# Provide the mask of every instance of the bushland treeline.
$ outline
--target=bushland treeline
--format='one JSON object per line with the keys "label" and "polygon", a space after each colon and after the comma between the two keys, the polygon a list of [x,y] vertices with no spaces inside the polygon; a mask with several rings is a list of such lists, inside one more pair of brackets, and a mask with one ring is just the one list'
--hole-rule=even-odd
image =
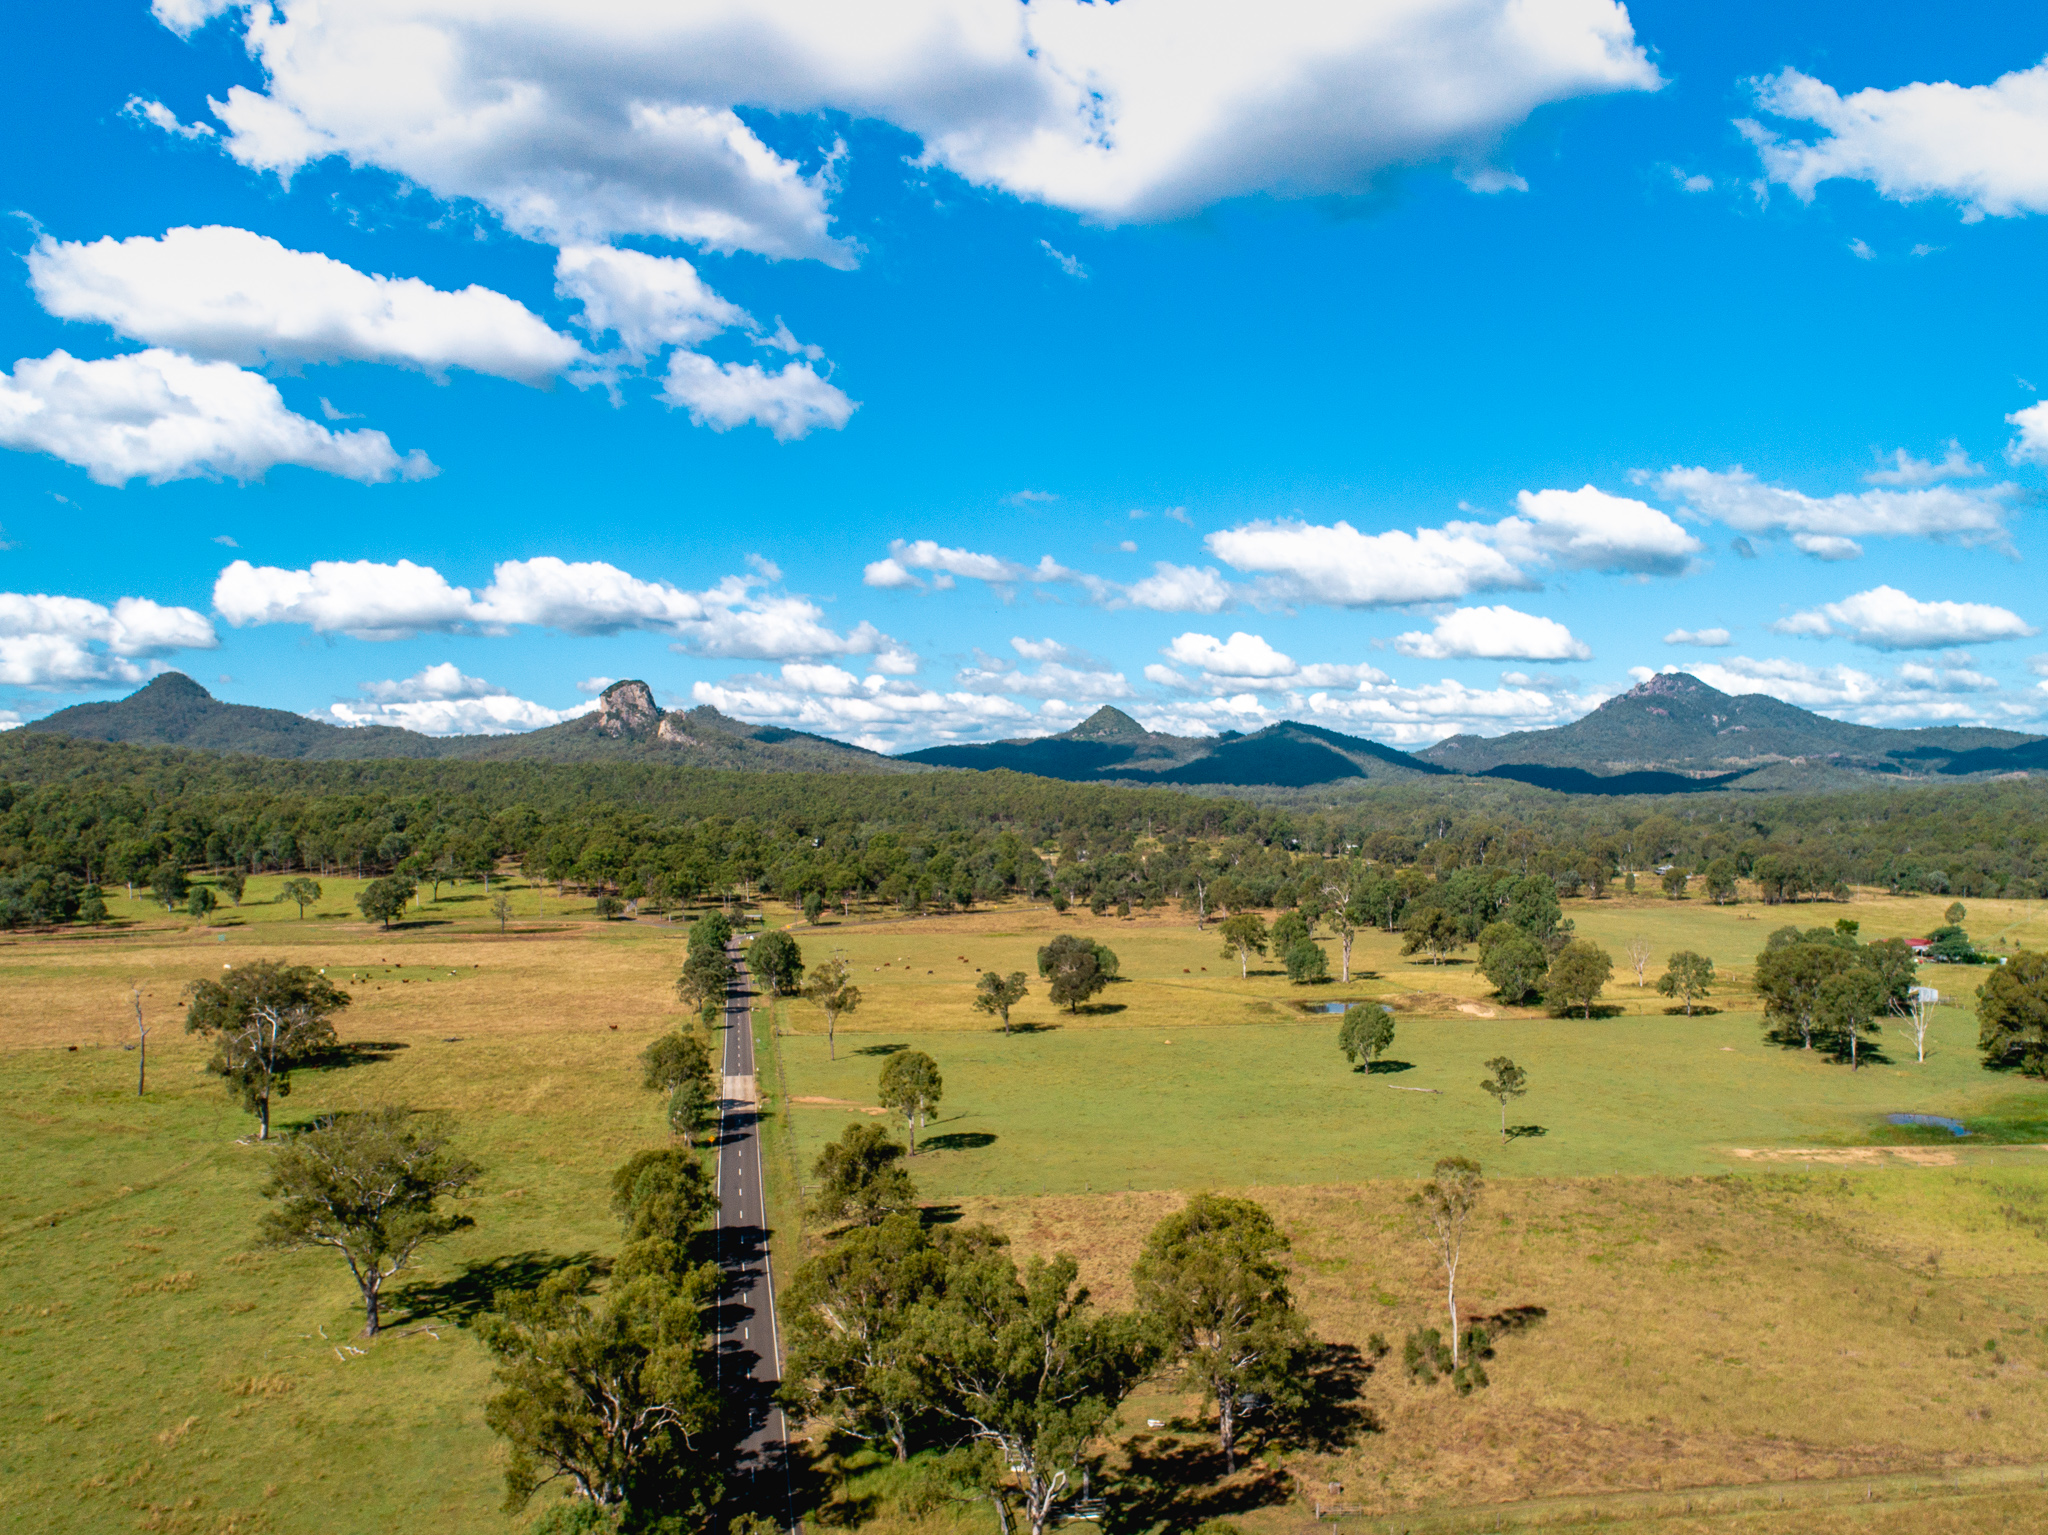
{"label": "bushland treeline", "polygon": [[2048,797],[2032,780],[1810,796],[1585,799],[1532,790],[1505,796],[1490,782],[1466,809],[1441,787],[1389,787],[1365,802],[1313,812],[1161,790],[1066,783],[1004,772],[879,777],[703,771],[635,763],[566,765],[429,761],[302,763],[17,735],[0,742],[0,921],[52,921],[76,915],[80,894],[99,884],[146,884],[164,867],[462,879],[514,859],[529,876],[660,903],[736,891],[833,904],[878,900],[907,909],[946,909],[1021,892],[1078,904],[1290,907],[1324,890],[1327,858],[1356,859],[1404,875],[1404,904],[1465,871],[1550,877],[1564,894],[1599,891],[1633,872],[1675,866],[1702,874],[1731,869],[1767,901],[1830,893],[1850,883],[1963,895],[2040,896],[2048,882]]}

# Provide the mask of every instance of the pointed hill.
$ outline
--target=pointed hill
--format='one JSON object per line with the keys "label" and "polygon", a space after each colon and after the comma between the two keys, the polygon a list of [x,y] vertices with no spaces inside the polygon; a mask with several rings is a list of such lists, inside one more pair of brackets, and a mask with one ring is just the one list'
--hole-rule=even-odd
{"label": "pointed hill", "polygon": [[1952,762],[1976,760],[1986,764],[1961,771],[1999,771],[2012,752],[2040,739],[2016,732],[1974,727],[1887,729],[1836,721],[1764,694],[1729,695],[1684,672],[1654,676],[1566,726],[1490,737],[1454,736],[1418,754],[1423,760],[1462,772],[1538,780],[1509,768],[1564,769],[1602,775],[1647,773],[1722,774],[1790,762],[1891,774],[1942,771]]}
{"label": "pointed hill", "polygon": [[384,726],[345,728],[284,710],[222,702],[186,675],[167,671],[124,699],[71,706],[24,725],[23,730],[101,741],[177,747],[307,761],[370,758],[417,758],[444,755],[440,740],[415,732]]}

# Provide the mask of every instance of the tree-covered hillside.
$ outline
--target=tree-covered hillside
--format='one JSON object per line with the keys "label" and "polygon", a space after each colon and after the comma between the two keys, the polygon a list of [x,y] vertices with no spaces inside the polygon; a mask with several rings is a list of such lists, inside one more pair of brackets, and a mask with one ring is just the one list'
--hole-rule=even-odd
{"label": "tree-covered hillside", "polygon": [[657,901],[738,888],[819,900],[878,899],[908,910],[955,907],[1022,891],[1093,904],[1185,902],[1206,907],[1288,906],[1323,890],[1331,861],[1399,875],[1406,904],[1465,871],[1544,876],[1566,894],[1667,865],[1756,882],[1770,899],[1834,892],[1848,882],[1970,894],[2041,895],[2048,887],[2048,795],[2028,780],[1821,796],[1577,798],[1495,781],[1446,778],[1386,788],[1333,809],[1280,809],[1191,793],[1073,784],[1001,772],[890,777],[693,771],[633,762],[569,765],[427,761],[304,764],[14,734],[0,741],[0,920],[15,923],[67,916],[96,883],[149,883],[168,868],[472,877],[509,858],[533,875]]}

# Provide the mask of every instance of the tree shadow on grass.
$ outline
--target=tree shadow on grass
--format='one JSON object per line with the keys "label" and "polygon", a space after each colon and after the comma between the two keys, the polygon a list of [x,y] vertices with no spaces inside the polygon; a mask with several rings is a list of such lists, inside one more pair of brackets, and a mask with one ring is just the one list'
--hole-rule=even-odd
{"label": "tree shadow on grass", "polygon": [[1057,1031],[1063,1026],[1056,1023],[1032,1021],[1028,1022],[1013,1022],[1006,1031],[998,1027],[994,1032],[1000,1033],[1004,1032],[1023,1035],[1047,1033]]}
{"label": "tree shadow on grass", "polygon": [[1360,1398],[1377,1365],[1352,1344],[1326,1343],[1314,1346],[1305,1370],[1306,1395],[1302,1403],[1274,1421],[1267,1429],[1267,1437],[1284,1448],[1309,1450],[1321,1454],[1335,1454],[1364,1435],[1384,1431],[1375,1413]]}
{"label": "tree shadow on grass", "polygon": [[1080,1005],[1075,1011],[1082,1016],[1110,1016],[1127,1010],[1128,1004],[1114,1003],[1091,1002]]}
{"label": "tree shadow on grass", "polygon": [[852,1053],[863,1056],[885,1057],[908,1050],[910,1045],[903,1043],[879,1043],[858,1048]]}
{"label": "tree shadow on grass", "polygon": [[1389,1075],[1402,1073],[1415,1069],[1413,1063],[1399,1060],[1383,1059],[1370,1062],[1362,1068],[1368,1075]]}
{"label": "tree shadow on grass", "polygon": [[1523,1138],[1541,1138],[1548,1135],[1548,1128],[1538,1125],[1510,1125],[1506,1131],[1506,1139],[1510,1141]]}
{"label": "tree shadow on grass", "polygon": [[1626,1010],[1622,1005],[1596,1002],[1588,1010],[1574,1003],[1564,1011],[1549,1013],[1551,1017],[1565,1021],[1588,1021],[1588,1011],[1592,1020],[1610,1019],[1623,1015]]}
{"label": "tree shadow on grass", "polygon": [[[1723,1010],[1710,1005],[1694,1004],[1690,1016],[1700,1017],[1717,1015]],[[1663,1016],[1688,1016],[1682,1004],[1663,1008]]]}
{"label": "tree shadow on grass", "polygon": [[926,1136],[920,1144],[920,1151],[963,1150],[981,1149],[993,1144],[998,1137],[992,1133],[971,1131],[958,1131]]}
{"label": "tree shadow on grass", "polygon": [[370,1041],[343,1041],[309,1056],[302,1062],[305,1069],[322,1070],[339,1069],[388,1061],[395,1053],[411,1048],[406,1041]]}
{"label": "tree shadow on grass", "polygon": [[386,1303],[394,1308],[393,1324],[415,1323],[436,1318],[465,1325],[484,1312],[493,1309],[498,1291],[529,1289],[562,1270],[579,1265],[594,1268],[598,1261],[594,1252],[567,1255],[531,1250],[467,1262],[454,1277],[437,1281],[415,1281],[394,1292]]}
{"label": "tree shadow on grass", "polygon": [[1223,1454],[1212,1435],[1196,1441],[1162,1438],[1144,1432],[1125,1442],[1126,1467],[1107,1488],[1105,1498],[1114,1528],[1154,1531],[1161,1535],[1179,1535],[1214,1519],[1242,1515],[1288,1502],[1292,1492],[1283,1474],[1257,1464],[1241,1464],[1239,1474],[1225,1481]]}
{"label": "tree shadow on grass", "polygon": [[1509,1307],[1492,1315],[1473,1314],[1469,1319],[1472,1324],[1486,1327],[1496,1338],[1528,1330],[1548,1316],[1547,1307],[1532,1305]]}

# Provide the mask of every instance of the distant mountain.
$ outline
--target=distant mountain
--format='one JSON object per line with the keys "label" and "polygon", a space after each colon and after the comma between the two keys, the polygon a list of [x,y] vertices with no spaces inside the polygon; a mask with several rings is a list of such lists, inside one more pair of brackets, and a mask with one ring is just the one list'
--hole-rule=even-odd
{"label": "distant mountain", "polygon": [[381,726],[344,728],[283,710],[221,702],[185,674],[170,672],[158,676],[135,693],[119,701],[75,705],[24,725],[22,729],[100,741],[182,747],[307,761],[373,758],[419,758],[445,755],[442,742],[416,732]]}
{"label": "distant mountain", "polygon": [[223,703],[182,673],[166,673],[123,700],[68,707],[22,728],[103,741],[180,747],[309,761],[439,757],[472,760],[572,762],[634,758],[713,768],[767,771],[918,772],[915,765],[816,735],[736,721],[709,707],[673,712],[660,709],[644,681],[616,682],[601,695],[596,709],[556,725],[521,734],[434,737],[389,726],[341,727],[278,709]]}
{"label": "distant mountain", "polygon": [[[2042,738],[2009,731],[1970,727],[1887,729],[1838,722],[1764,694],[1728,695],[1685,673],[1654,676],[1569,725],[1494,737],[1454,736],[1417,755],[1433,764],[1468,773],[1542,781],[1512,768],[1575,769],[1598,775],[1660,773],[1690,775],[1736,773],[1796,760],[1812,765],[1885,773],[2012,771],[2026,765],[2013,754],[2024,754]],[[1622,792],[1669,792],[1658,788]]]}
{"label": "distant mountain", "polygon": [[1187,737],[1151,732],[1122,711],[1107,705],[1068,731],[1047,737],[934,747],[906,753],[899,760],[934,766],[986,770],[1001,768],[1069,781],[1117,781],[1164,785],[1210,785],[1300,787],[1350,780],[1410,778],[1441,775],[1449,771],[1378,743],[1305,724],[1285,721],[1251,734],[1227,732],[1211,737]]}
{"label": "distant mountain", "polygon": [[1471,776],[1507,779],[1570,794],[1670,794],[1741,788],[1814,788],[1868,782],[1868,774],[1970,776],[2048,770],[2048,739],[2009,731],[1962,727],[1889,730],[1837,722],[1762,694],[1728,695],[1684,673],[1654,677],[1569,725],[1490,738],[1457,735],[1416,755],[1314,725],[1286,720],[1256,732],[1193,738],[1152,732],[1121,710],[1106,705],[1074,728],[1048,737],[932,747],[893,758],[813,734],[741,722],[708,707],[664,712],[641,680],[612,684],[589,713],[523,734],[435,737],[391,727],[343,727],[280,710],[221,702],[187,676],[168,672],[121,701],[73,706],[22,727],[31,732],[309,761],[414,758],[572,763],[623,759],[742,771],[910,773],[940,769],[1003,769],[1066,781],[1261,790]]}

